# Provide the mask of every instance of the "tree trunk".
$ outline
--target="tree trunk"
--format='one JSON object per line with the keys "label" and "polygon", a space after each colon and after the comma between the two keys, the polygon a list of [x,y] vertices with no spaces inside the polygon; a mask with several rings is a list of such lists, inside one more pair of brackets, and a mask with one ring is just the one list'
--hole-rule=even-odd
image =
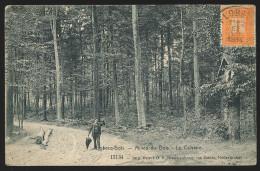
{"label": "tree trunk", "polygon": [[[109,97],[110,91],[110,87],[108,84],[106,87],[106,96],[105,100],[106,98],[105,104],[105,108],[108,109],[109,103]],[[106,72],[109,73],[110,73],[109,66],[109,61],[110,60],[106,59]]]}
{"label": "tree trunk", "polygon": [[[104,51],[106,50],[105,47],[106,44],[104,40],[105,35],[104,35],[105,30],[106,29],[102,28],[100,30],[100,58],[102,59],[101,62],[101,67],[102,65],[101,70],[102,68],[104,75],[105,73],[105,58]],[[105,109],[105,104],[104,106],[105,100],[104,102],[105,92],[105,79],[103,76],[102,80],[102,84],[100,90],[100,110],[102,114],[103,115],[104,115]],[[101,16],[104,17],[104,15]]]}
{"label": "tree trunk", "polygon": [[71,108],[70,112],[71,111],[70,115],[73,116],[74,116],[74,111],[73,98],[73,91],[72,84],[74,83],[71,83],[71,86],[70,90],[71,88],[69,101],[70,103],[70,110]]}
{"label": "tree trunk", "polygon": [[[26,73],[24,73],[23,76],[24,77],[23,82],[24,85],[22,90],[24,91],[22,91],[23,95],[23,104],[22,102],[23,108],[23,112],[22,110],[23,114],[23,120],[27,118],[26,111],[27,113],[26,106],[27,108],[26,93],[25,89],[26,85]],[[22,52],[22,56],[25,61],[25,57],[23,53]],[[25,67],[25,62],[23,62],[23,67]]]}
{"label": "tree trunk", "polygon": [[133,34],[134,43],[135,55],[135,78],[136,94],[136,98],[138,117],[138,126],[141,127],[146,127],[145,112],[144,107],[143,92],[141,74],[141,48],[139,35],[138,20],[138,9],[136,5],[132,5],[132,16]]}
{"label": "tree trunk", "polygon": [[27,98],[27,107],[29,111],[30,109],[30,91],[28,89]]}
{"label": "tree trunk", "polygon": [[[20,110],[19,106],[20,108],[19,103],[19,88],[17,85],[16,90],[16,102],[15,109],[16,107],[16,112],[18,119],[19,125],[20,125],[20,121],[19,116]],[[20,128],[20,126],[18,127]]]}
{"label": "tree trunk", "polygon": [[[145,92],[146,106],[146,113],[149,113],[150,104],[150,100],[148,99],[150,99],[149,94],[149,70],[148,66],[146,66],[144,75],[145,77],[144,76],[145,82]],[[148,63],[148,60],[147,61]]]}
{"label": "tree trunk", "polygon": [[82,118],[83,114],[83,98],[82,91],[80,91],[80,118]]}
{"label": "tree trunk", "polygon": [[240,140],[240,96],[239,94],[237,95],[233,95],[230,100],[228,104],[229,108],[229,114],[230,123],[231,139],[234,140]]}
{"label": "tree trunk", "polygon": [[126,113],[129,113],[129,101],[130,97],[129,86],[130,86],[129,81],[129,74],[130,73],[126,72],[124,74],[124,85],[125,93],[125,97],[124,97],[126,101],[126,111],[125,109]]}
{"label": "tree trunk", "polygon": [[[57,16],[57,12],[58,10],[56,5],[55,9],[53,6],[52,9],[52,16],[53,18],[51,26],[53,38],[54,46],[55,61],[56,69],[56,99],[57,103],[56,105],[57,119],[60,120],[61,118],[61,109],[60,88],[60,71],[59,56],[58,52],[57,37],[56,29],[57,25],[56,22]],[[55,16],[54,13],[54,8],[56,12],[55,11]]]}
{"label": "tree trunk", "polygon": [[63,93],[62,98],[62,119],[66,118],[65,117],[65,95]]}
{"label": "tree trunk", "polygon": [[[13,88],[13,94],[15,94],[15,96],[13,100],[13,115],[14,117],[16,113],[17,115],[19,110],[18,109],[18,86],[14,87]],[[13,66],[13,71],[12,69],[13,73],[12,71],[13,76],[13,80],[14,82],[12,83],[16,84],[18,83],[17,80],[17,75],[15,71],[14,70],[14,69],[16,66],[17,65]],[[14,50],[15,55],[14,56],[16,60],[17,57],[17,50],[15,47]]]}
{"label": "tree trunk", "polygon": [[114,94],[113,92],[114,98],[114,106],[115,114],[116,122],[116,126],[118,126],[120,121],[119,111],[118,102],[118,96],[117,81],[117,75],[116,71],[117,73],[116,66],[116,62],[114,58],[113,63],[113,70],[114,86]]}
{"label": "tree trunk", "polygon": [[13,73],[12,72],[11,64],[12,64],[11,58],[9,55],[9,50],[10,49],[6,48],[5,53],[6,66],[6,70],[5,91],[5,127],[6,127],[5,132],[5,136],[8,137],[10,136],[13,130],[13,94],[12,80],[13,79],[12,76]]}
{"label": "tree trunk", "polygon": [[75,83],[73,79],[72,83],[72,87],[71,96],[72,94],[71,99],[71,105],[72,115],[74,118],[76,114],[75,113],[75,95],[76,97],[75,92]]}
{"label": "tree trunk", "polygon": [[20,122],[20,126],[21,130],[23,130],[23,126],[24,116],[24,97],[23,99],[24,93],[24,87],[22,87],[21,96],[20,95],[21,106],[21,110],[22,108],[21,113],[20,117],[21,116]]}
{"label": "tree trunk", "polygon": [[196,33],[197,31],[196,21],[193,21],[193,36],[194,46],[193,57],[194,67],[193,65],[194,69],[194,84],[195,88],[194,86],[195,94],[195,116],[198,118],[200,118],[200,93],[199,89],[200,83],[199,78],[200,80],[199,75],[199,68],[198,64],[197,47]]}
{"label": "tree trunk", "polygon": [[26,115],[27,109],[27,103],[26,96],[25,87],[23,87],[23,118],[26,119],[27,117],[27,113]]}
{"label": "tree trunk", "polygon": [[159,103],[160,111],[162,111],[163,97],[163,83],[162,85],[163,79],[163,74],[164,62],[163,64],[164,60],[164,51],[163,36],[163,28],[161,31],[161,58],[160,63],[161,65],[160,70],[159,74],[160,72],[159,79],[159,88],[160,92],[159,93],[160,101]]}
{"label": "tree trunk", "polygon": [[94,53],[93,68],[93,73],[94,91],[94,110],[95,118],[99,119],[100,118],[99,113],[99,88],[98,65],[99,52],[98,45],[97,28],[97,20],[96,7],[94,4],[92,7],[92,21],[93,39],[93,45]]}
{"label": "tree trunk", "polygon": [[179,83],[181,92],[182,100],[183,110],[184,126],[184,135],[188,134],[187,133],[186,130],[187,132],[187,120],[186,103],[186,94],[188,93],[186,93],[188,89],[185,85],[184,87],[183,79],[184,63],[184,58],[183,60],[184,54],[184,33],[183,16],[183,9],[181,9],[181,26],[182,40],[182,44],[181,53],[180,62],[179,79]]}
{"label": "tree trunk", "polygon": [[[146,103],[145,108],[146,108],[145,112],[148,113],[149,113],[150,104],[149,91],[149,66],[150,62],[148,62],[149,60],[149,56],[151,55],[150,52],[146,52],[148,53],[145,56],[145,60],[146,62],[144,64],[144,76],[145,92],[145,97],[146,101],[145,99]],[[149,38],[149,34],[147,30],[146,34],[146,38],[147,46],[148,47]]]}
{"label": "tree trunk", "polygon": [[[188,68],[189,74],[189,84],[190,90],[192,90],[194,88],[193,85],[193,81],[194,83],[193,78],[193,69],[192,62],[191,62],[188,67],[189,69]],[[189,92],[189,96],[192,97],[194,96],[194,91],[190,91]],[[192,98],[189,98],[189,104],[192,104],[193,100]]]}
{"label": "tree trunk", "polygon": [[[46,84],[44,84],[43,91],[43,120],[46,121],[47,121],[47,95],[46,88]],[[45,59],[46,61],[46,53],[43,54],[43,59],[42,60],[43,64],[46,64]],[[48,76],[44,75],[44,79],[47,83],[47,77]]]}
{"label": "tree trunk", "polygon": [[[157,82],[158,84],[157,70],[157,54],[156,56],[157,48],[156,51],[154,53],[154,64],[155,70],[154,68],[155,76],[155,88],[154,86],[155,92],[155,98],[157,102],[158,99],[158,89]],[[154,43],[155,47],[157,47],[156,38],[154,38]]]}
{"label": "tree trunk", "polygon": [[[17,99],[16,87],[13,87],[13,97],[12,97],[12,103],[13,103],[13,116],[15,116],[15,114],[17,113],[17,108],[15,107],[16,106],[16,99]],[[14,81],[14,83],[16,82]],[[14,74],[15,75],[15,74]],[[15,76],[14,77],[15,77]]]}
{"label": "tree trunk", "polygon": [[[85,77],[84,76],[84,72],[83,70],[84,62],[83,51],[82,47],[83,49],[82,45],[83,47],[82,40],[82,31],[80,31],[80,49],[81,63],[81,76]],[[83,91],[80,91],[80,116],[82,119],[83,113]]]}
{"label": "tree trunk", "polygon": [[23,129],[23,115],[24,117],[23,112],[23,87],[20,88],[19,99],[19,112],[20,110],[18,118],[19,120],[19,128]]}
{"label": "tree trunk", "polygon": [[256,92],[254,91],[253,90],[251,94],[252,108],[253,115],[254,127],[254,135],[257,135],[257,125],[256,110],[256,95],[255,97]]}
{"label": "tree trunk", "polygon": [[78,101],[77,87],[77,80],[75,77],[74,88],[74,105],[75,117],[77,115]]}
{"label": "tree trunk", "polygon": [[226,94],[227,93],[223,92],[221,94],[221,116],[224,122],[227,122],[228,116],[228,101],[226,100],[228,100],[226,96]]}
{"label": "tree trunk", "polygon": [[39,117],[39,95],[38,93],[35,97],[35,112],[37,117]]}
{"label": "tree trunk", "polygon": [[44,109],[43,113],[44,111],[43,120],[46,121],[47,121],[47,99],[46,95],[47,97],[46,92],[46,85],[44,85],[44,89],[43,100],[43,111]]}
{"label": "tree trunk", "polygon": [[[49,103],[50,109],[54,108],[52,106],[52,86],[53,85],[49,84],[50,89],[49,98]],[[51,76],[50,79],[51,81]]]}
{"label": "tree trunk", "polygon": [[69,52],[70,58],[72,62],[71,61],[71,66],[72,70],[70,72],[72,78],[70,82],[70,95],[71,93],[70,100],[70,104],[71,114],[73,118],[75,115],[75,83],[75,79],[73,79],[73,75],[75,71],[75,59],[72,53],[73,44],[72,41],[71,28],[69,23],[68,25],[68,29],[70,41]]}
{"label": "tree trunk", "polygon": [[173,103],[172,88],[172,65],[171,58],[170,45],[171,43],[170,38],[171,40],[170,35],[170,25],[168,25],[167,32],[168,30],[167,40],[168,56],[168,68],[169,84],[169,104],[170,114],[173,115]]}
{"label": "tree trunk", "polygon": [[[51,82],[52,78],[52,75],[50,75],[49,80],[49,108],[52,109],[53,109],[52,104],[52,86]],[[50,65],[52,62],[52,57],[50,57],[49,59]]]}
{"label": "tree trunk", "polygon": [[186,94],[187,88],[184,87],[186,86],[182,86],[182,92],[183,90],[182,94],[183,108],[183,113],[184,127],[184,135],[187,135],[187,118],[186,103]]}
{"label": "tree trunk", "polygon": [[[118,96],[117,79],[117,59],[114,59],[118,57],[116,56],[115,55],[112,63],[113,67],[113,91],[114,105],[114,109],[116,122],[116,126],[118,126],[120,121],[119,110],[118,100]],[[109,35],[110,33],[109,40],[110,38],[109,49],[110,53],[115,54],[113,50],[112,51],[113,34],[113,28],[112,21],[110,22],[109,31]],[[112,11],[111,7],[108,8],[109,15],[110,19],[112,16]]]}

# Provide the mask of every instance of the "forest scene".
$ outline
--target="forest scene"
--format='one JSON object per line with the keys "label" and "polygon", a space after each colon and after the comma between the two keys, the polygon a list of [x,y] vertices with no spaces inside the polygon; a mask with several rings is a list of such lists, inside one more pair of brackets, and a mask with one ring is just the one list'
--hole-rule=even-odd
{"label": "forest scene", "polygon": [[[5,13],[5,150],[5,163],[10,166],[73,165],[240,165],[256,165],[256,160],[256,47],[226,47],[221,45],[221,5],[215,5],[22,5],[6,6]],[[85,142],[92,124],[96,120],[105,122],[100,137],[100,150],[92,150],[94,142],[90,142],[90,148],[86,148]],[[37,134],[36,144],[32,136]]]}

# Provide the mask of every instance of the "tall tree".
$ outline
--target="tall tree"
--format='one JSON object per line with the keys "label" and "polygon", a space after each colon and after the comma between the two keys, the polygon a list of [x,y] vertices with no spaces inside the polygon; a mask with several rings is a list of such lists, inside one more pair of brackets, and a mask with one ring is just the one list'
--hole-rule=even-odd
{"label": "tall tree", "polygon": [[228,104],[229,108],[229,117],[230,123],[231,139],[234,140],[239,140],[241,138],[240,135],[240,94],[236,95],[234,92],[231,96],[230,100]]}
{"label": "tall tree", "polygon": [[157,53],[156,55],[157,51],[157,41],[155,36],[154,39],[154,46],[155,48],[153,56],[154,54],[154,76],[155,74],[154,83],[155,81],[154,86],[153,90],[154,88],[155,90],[155,94],[154,92],[155,96],[155,100],[158,101],[158,77],[157,68],[158,70],[157,61]]}
{"label": "tall tree", "polygon": [[59,57],[57,41],[57,35],[56,31],[57,23],[56,24],[58,10],[57,6],[53,7],[52,8],[52,18],[51,27],[53,38],[54,52],[55,56],[56,74],[56,97],[57,105],[56,103],[57,118],[59,121],[62,117],[61,116],[61,109],[60,86],[60,70]]}
{"label": "tall tree", "polygon": [[[10,50],[11,49],[7,48],[5,50],[6,69],[6,73],[5,88],[5,113],[6,118],[5,125],[6,129],[5,134],[6,137],[10,136],[13,130],[13,88],[11,84],[12,84],[12,70],[11,65],[12,63],[10,54]],[[6,45],[9,41],[8,40],[8,37],[6,37]]]}
{"label": "tall tree", "polygon": [[200,80],[199,73],[198,59],[197,50],[197,37],[196,39],[197,32],[197,28],[196,21],[193,21],[193,52],[193,64],[194,72],[194,76],[195,98],[195,114],[197,118],[200,118],[200,92],[199,88],[200,84],[199,78]]}
{"label": "tall tree", "polygon": [[[151,54],[150,50],[148,50],[145,55],[145,61],[146,61],[144,65],[144,80],[145,90],[146,108],[145,106],[146,110],[146,113],[149,113],[150,105],[150,97],[149,95],[150,93],[149,86],[150,88],[149,83],[149,72],[150,74],[149,70],[150,62],[148,62],[149,60],[149,58]],[[147,44],[146,45],[148,49],[149,46],[149,34],[147,29],[146,34],[146,40]]]}
{"label": "tall tree", "polygon": [[132,17],[133,35],[134,42],[135,56],[135,80],[136,96],[136,100],[138,116],[138,126],[141,127],[146,127],[146,123],[144,106],[143,91],[141,75],[141,49],[139,33],[138,20],[138,8],[136,5],[132,5]]}
{"label": "tall tree", "polygon": [[113,54],[112,64],[113,72],[113,94],[115,118],[116,122],[116,126],[118,126],[120,121],[119,111],[118,96],[118,89],[117,84],[118,80],[117,75],[117,57],[118,59],[117,53],[114,52],[114,48],[115,49],[112,45],[113,45],[114,38],[113,37],[113,24],[111,18],[112,20],[112,10],[111,6],[108,7],[109,19],[110,23],[109,24],[109,34],[109,52]]}
{"label": "tall tree", "polygon": [[171,54],[171,41],[170,28],[170,24],[168,24],[167,31],[167,41],[168,57],[168,69],[169,85],[169,102],[170,114],[173,115],[173,103],[172,88],[172,64],[171,59],[172,61],[171,57],[172,59]]}
{"label": "tall tree", "polygon": [[184,32],[183,15],[183,9],[181,6],[181,38],[182,36],[181,41],[181,54],[180,58],[179,75],[179,82],[181,91],[182,99],[183,112],[184,126],[184,133],[186,136],[187,124],[187,120],[186,103],[186,93],[187,95],[184,84],[183,85],[183,81],[184,61],[183,56],[184,58]]}
{"label": "tall tree", "polygon": [[[46,121],[47,121],[47,95],[46,88],[46,84],[44,84],[43,89],[43,120]],[[45,60],[46,54],[44,54],[43,61]],[[44,80],[46,80],[46,76],[44,76]]]}
{"label": "tall tree", "polygon": [[118,96],[117,81],[117,70],[116,59],[113,59],[113,72],[114,86],[113,85],[114,89],[114,93],[113,91],[114,97],[114,107],[116,122],[116,126],[118,126],[120,121],[119,111],[118,100]]}
{"label": "tall tree", "polygon": [[100,54],[99,53],[98,41],[97,28],[98,27],[97,20],[97,10],[95,5],[93,5],[92,8],[92,22],[93,40],[93,48],[94,52],[93,67],[93,76],[94,94],[94,111],[95,117],[99,119],[100,118],[99,113],[99,104],[100,106],[99,99],[99,83],[98,66],[98,59]]}
{"label": "tall tree", "polygon": [[159,92],[160,90],[159,94],[160,100],[159,98],[160,102],[159,103],[160,111],[162,111],[163,101],[163,78],[164,62],[164,43],[163,26],[161,29],[161,57],[160,64],[159,79]]}

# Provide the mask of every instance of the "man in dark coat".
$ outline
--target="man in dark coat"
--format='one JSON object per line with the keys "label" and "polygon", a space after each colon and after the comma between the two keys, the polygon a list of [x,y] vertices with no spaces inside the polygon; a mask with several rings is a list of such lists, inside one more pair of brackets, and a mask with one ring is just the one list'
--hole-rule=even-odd
{"label": "man in dark coat", "polygon": [[89,131],[89,135],[88,133],[89,136],[92,131],[92,135],[94,142],[94,149],[100,149],[100,140],[101,130],[101,126],[105,125],[105,124],[104,120],[100,121],[97,120],[99,119],[95,119],[95,120],[91,127]]}

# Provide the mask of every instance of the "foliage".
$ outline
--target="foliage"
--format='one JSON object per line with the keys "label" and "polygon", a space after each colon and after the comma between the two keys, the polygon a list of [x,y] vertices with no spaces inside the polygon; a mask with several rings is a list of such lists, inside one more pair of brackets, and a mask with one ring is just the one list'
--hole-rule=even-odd
{"label": "foliage", "polygon": [[[171,110],[168,105],[169,94],[168,53],[171,53],[172,58],[173,106],[174,116],[183,116],[182,99],[184,94],[187,98],[188,111],[192,111],[194,104],[193,65],[193,35],[192,20],[197,22],[197,30],[196,37],[198,44],[198,56],[200,80],[200,89],[203,99],[201,103],[204,112],[203,117],[220,116],[220,110],[218,104],[222,94],[229,98],[235,95],[248,96],[256,93],[256,60],[255,47],[224,48],[220,46],[221,31],[220,31],[220,5],[139,5],[139,24],[142,58],[142,77],[144,86],[144,92],[148,92],[149,97],[147,121],[158,122],[164,119],[170,126],[169,114]],[[55,97],[56,91],[54,49],[50,23],[52,11],[52,6],[8,6],[6,12],[5,37],[7,50],[12,61],[11,65],[6,67],[11,67],[14,74],[12,84],[15,89],[15,94],[22,95],[24,90],[30,97],[29,103],[33,104],[31,108],[36,111],[35,103],[39,103],[40,116],[43,112],[43,98],[47,101],[47,113],[51,114],[53,111],[48,108],[55,108]],[[137,118],[136,113],[134,59],[134,47],[131,18],[131,5],[112,5],[110,6],[97,6],[98,44],[100,51],[98,55],[100,103],[102,114],[114,122],[113,88],[114,84],[113,73],[114,61],[116,61],[118,96],[119,100],[119,109],[122,119],[122,124],[128,121],[132,128],[136,125]],[[91,11],[91,6],[85,5],[62,5],[58,7],[57,24],[57,33],[61,75],[61,94],[64,99],[64,112],[65,118],[91,118],[93,114],[93,57],[94,53]],[[188,135],[204,136],[213,135],[221,139],[225,139],[226,128],[221,119],[212,120],[207,118],[196,120],[191,117],[188,121]],[[218,72],[224,52],[232,57],[235,62],[220,69],[233,72],[232,78],[224,82]],[[180,68],[181,48],[184,41],[183,72],[183,83],[187,88],[187,92],[180,94],[179,72]],[[163,49],[164,53],[163,68],[160,64],[161,54],[161,33],[163,37]],[[161,92],[163,99],[163,110],[159,112],[159,96]],[[184,36],[182,40],[181,15],[183,10],[183,24]],[[162,81],[163,90],[159,91],[159,81]],[[167,32],[168,26],[170,31],[169,43],[167,37]],[[170,52],[167,48],[168,42],[170,46]],[[40,102],[35,102],[38,96]],[[162,80],[159,76],[162,71]],[[22,103],[21,99],[16,103]],[[163,117],[164,112],[167,117]]]}

